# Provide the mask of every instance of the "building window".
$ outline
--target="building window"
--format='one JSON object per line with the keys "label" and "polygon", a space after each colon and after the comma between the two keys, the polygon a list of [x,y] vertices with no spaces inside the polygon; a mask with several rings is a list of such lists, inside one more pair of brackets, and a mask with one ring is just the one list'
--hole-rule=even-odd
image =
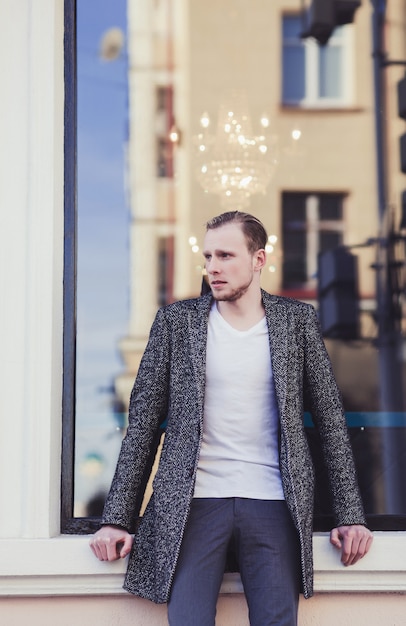
{"label": "building window", "polygon": [[169,139],[170,130],[174,122],[173,111],[173,90],[172,86],[158,86],[156,90],[156,130],[157,176],[160,178],[173,178],[174,172],[174,165],[173,161],[174,153],[174,143]]}
{"label": "building window", "polygon": [[[96,55],[88,55],[89,43],[80,24],[83,7],[89,8],[89,2],[79,2],[79,46],[76,46],[76,0],[65,0],[65,177],[64,344],[63,435],[61,497],[61,528],[63,533],[88,533],[98,527],[105,495],[109,487],[126,422],[126,409],[113,397],[111,381],[120,371],[111,360],[111,350],[115,360],[117,341],[122,338],[127,324],[126,300],[129,286],[125,275],[128,221],[124,198],[117,202],[111,191],[121,188],[122,163],[113,168],[111,140],[102,145],[103,133],[110,127],[105,138],[111,139],[112,102],[119,94],[124,120],[126,112],[124,90],[115,90],[117,65],[94,69]],[[349,406],[347,418],[359,473],[361,490],[371,527],[386,529],[406,529],[406,497],[402,481],[406,471],[406,425],[404,412],[379,412],[379,401],[369,393],[362,397],[357,386],[355,404]],[[314,287],[317,252],[343,244],[345,194],[297,192],[285,192],[282,196],[282,221],[284,257],[283,282],[285,289]],[[379,392],[381,382],[376,362],[381,352],[379,344],[371,343],[365,357],[357,358],[358,346],[348,345],[349,356],[342,368],[352,387],[359,385],[354,374],[376,370],[377,374],[372,391]],[[173,261],[174,237],[165,230],[158,243],[160,305],[172,300],[172,272],[164,273]],[[158,87],[156,103],[157,127],[151,130],[151,140],[164,139],[170,126],[173,94],[170,87]],[[316,503],[316,528],[330,527],[327,484],[321,460],[315,458],[319,487]],[[312,449],[320,450],[310,416],[305,416],[305,423]],[[123,155],[121,141],[123,125],[113,132],[121,159]],[[107,315],[117,315],[120,310],[108,336],[103,325]],[[98,401],[91,411],[85,393],[89,388]],[[161,175],[166,178],[172,170],[166,154]],[[304,69],[307,61],[298,47],[297,64],[302,57]],[[86,176],[94,186],[86,192],[84,184]],[[103,124],[102,133],[92,127],[95,122]],[[79,70],[76,75],[76,47],[79,51]],[[120,6],[125,17],[126,0],[120,0]],[[326,83],[319,93],[326,94],[331,87]],[[90,102],[85,119],[84,112],[87,97]],[[84,347],[93,361],[86,361]],[[100,117],[103,109],[109,125]],[[100,93],[104,85],[108,94]],[[105,359],[106,346],[110,354]],[[105,72],[111,73],[109,82]],[[116,244],[113,253],[110,244]]]}
{"label": "building window", "polygon": [[283,17],[282,28],[283,49],[282,54],[282,98],[283,104],[303,107],[339,107],[350,105],[352,97],[351,88],[352,81],[351,77],[352,65],[351,25],[336,28],[326,46],[321,46],[313,39],[301,39],[301,34],[304,29],[300,16],[287,15]]}
{"label": "building window", "polygon": [[174,237],[172,236],[158,238],[158,306],[164,306],[172,301],[173,301],[173,283],[174,261]]}
{"label": "building window", "polygon": [[[123,182],[127,136],[127,62],[124,54],[113,63],[104,63],[97,53],[100,33],[99,28],[92,28],[95,2],[65,0],[65,186],[64,341],[63,447],[62,451],[61,516],[62,531],[67,533],[88,532],[97,527],[105,496],[111,481],[121,443],[125,419],[115,385],[122,368],[118,344],[125,333],[128,321],[127,305],[129,256],[127,247],[128,231],[128,211]],[[114,23],[126,27],[126,1],[121,0],[107,9],[100,23],[106,31]]]}
{"label": "building window", "polygon": [[283,249],[283,266],[282,285],[285,290],[316,290],[317,254],[336,247],[343,243],[344,221],[343,208],[345,195],[337,193],[326,193],[318,194],[295,192],[284,192],[282,196],[282,227]]}

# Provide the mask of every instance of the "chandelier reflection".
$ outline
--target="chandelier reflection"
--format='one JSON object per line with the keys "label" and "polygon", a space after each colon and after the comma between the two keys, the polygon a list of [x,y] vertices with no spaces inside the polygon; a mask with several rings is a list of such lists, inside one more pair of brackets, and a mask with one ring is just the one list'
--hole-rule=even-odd
{"label": "chandelier reflection", "polygon": [[239,210],[244,209],[249,205],[251,196],[255,194],[265,194],[267,186],[271,180],[278,162],[276,137],[269,134],[269,119],[265,114],[260,118],[261,134],[254,136],[246,98],[244,92],[232,92],[219,108],[216,134],[210,133],[211,120],[206,112],[200,119],[202,130],[194,139],[197,149],[198,166],[196,176],[206,193],[219,194],[222,207],[227,210],[234,209]]}

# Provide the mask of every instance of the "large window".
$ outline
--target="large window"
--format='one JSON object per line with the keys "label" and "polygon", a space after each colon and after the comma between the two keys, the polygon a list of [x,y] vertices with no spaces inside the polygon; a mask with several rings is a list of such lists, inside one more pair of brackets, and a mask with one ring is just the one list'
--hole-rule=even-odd
{"label": "large window", "polygon": [[314,40],[300,38],[304,28],[300,16],[284,15],[282,25],[283,42],[282,65],[282,100],[284,104],[306,107],[346,106],[351,104],[351,74],[352,70],[351,59],[351,27],[340,27],[335,30],[327,45],[322,47]]}
{"label": "large window", "polygon": [[[317,301],[317,254],[346,244],[345,227],[350,224],[352,244],[377,236],[375,159],[371,155],[372,89],[365,91],[366,106],[343,116],[341,108],[352,104],[352,73],[370,71],[370,43],[363,34],[357,43],[366,59],[352,57],[352,26],[338,29],[325,48],[300,37],[302,20],[289,14],[283,18],[283,62],[279,68],[278,55],[281,3],[233,3],[233,12],[224,12],[223,3],[189,2],[187,15],[177,13],[183,5],[165,0],[104,3],[94,0],[66,0],[67,7],[77,5],[77,39],[71,21],[66,23],[65,252],[64,431],[63,435],[62,522],[64,532],[85,532],[97,526],[126,425],[129,395],[157,308],[174,299],[192,297],[200,293],[202,273],[201,253],[205,222],[221,211],[219,197],[199,187],[195,155],[201,119],[210,120],[210,132],[215,138],[223,87],[228,91],[244,86],[253,128],[262,116],[279,142],[281,157],[265,195],[250,196],[247,210],[261,218],[272,236],[274,261],[261,276],[266,291]],[[326,340],[343,396],[366,509],[375,527],[406,526],[406,496],[401,481],[406,469],[406,420],[402,403],[384,404],[394,386],[402,391],[406,377],[405,357],[401,349],[388,353],[376,324],[379,303],[375,289],[375,272],[383,258],[358,249],[360,278],[364,292],[362,333],[358,341]],[[314,454],[318,478],[317,517],[320,529],[330,514],[327,487],[311,417],[305,415],[305,425]],[[301,162],[284,145],[286,134],[291,127],[299,129]],[[306,107],[329,107],[328,115],[306,111]],[[392,260],[391,270],[398,271],[404,256]],[[382,376],[389,364],[396,376]],[[176,129],[177,140],[170,143],[170,130]],[[110,46],[100,47],[108,33]],[[278,86],[283,84],[283,108]],[[395,293],[400,299],[405,285]]]}
{"label": "large window", "polygon": [[[124,336],[128,319],[128,277],[129,257],[128,234],[129,217],[125,189],[125,163],[127,136],[127,60],[124,52],[113,47],[120,42],[120,32],[126,29],[126,0],[119,0],[101,11],[98,1],[77,1],[76,28],[70,33],[75,39],[71,55],[72,70],[67,77],[67,106],[66,135],[71,145],[76,135],[77,150],[72,146],[66,155],[67,185],[66,215],[65,310],[65,373],[63,473],[62,490],[62,513],[64,529],[73,532],[81,528],[89,528],[88,518],[100,515],[114,469],[125,421],[123,409],[115,394],[114,380],[122,368],[118,347],[119,339]],[[72,193],[76,177],[77,199]],[[74,70],[75,56],[77,60],[76,76]],[[75,129],[74,112],[78,121]],[[77,92],[76,101],[71,95]]]}
{"label": "large window", "polygon": [[300,289],[315,290],[317,283],[317,257],[319,252],[323,252],[337,247],[343,243],[344,223],[344,194],[334,193],[317,193],[285,192],[282,196],[282,217],[283,265],[283,277],[282,284],[284,289]]}

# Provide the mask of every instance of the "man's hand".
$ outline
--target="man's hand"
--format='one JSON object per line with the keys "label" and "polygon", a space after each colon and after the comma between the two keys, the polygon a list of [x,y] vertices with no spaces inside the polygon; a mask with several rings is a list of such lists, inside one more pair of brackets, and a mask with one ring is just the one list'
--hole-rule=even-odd
{"label": "man's hand", "polygon": [[90,547],[97,558],[102,561],[113,561],[125,557],[130,553],[133,541],[133,537],[125,530],[115,526],[106,525],[102,527],[95,533],[90,541]]}
{"label": "man's hand", "polygon": [[364,556],[369,550],[373,540],[373,536],[370,530],[361,525],[351,525],[347,526],[340,526],[333,529],[330,533],[330,541],[332,545],[341,550],[341,562],[346,566],[354,564]]}

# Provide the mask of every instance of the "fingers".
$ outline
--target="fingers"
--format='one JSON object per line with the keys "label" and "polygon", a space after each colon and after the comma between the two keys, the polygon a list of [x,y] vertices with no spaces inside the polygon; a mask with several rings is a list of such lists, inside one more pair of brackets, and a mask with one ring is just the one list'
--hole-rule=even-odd
{"label": "fingers", "polygon": [[342,548],[341,547],[341,543],[338,530],[339,529],[335,528],[330,532],[330,543],[336,547],[338,549]]}
{"label": "fingers", "polygon": [[133,537],[129,534],[128,533],[123,543],[119,547],[119,557],[121,558],[125,558],[131,551],[133,541]]}
{"label": "fingers", "polygon": [[102,561],[113,561],[128,555],[131,550],[133,539],[131,535],[124,530],[115,527],[105,526],[95,533],[89,542],[90,547],[97,558]]}
{"label": "fingers", "polygon": [[115,560],[119,558],[116,547],[116,542],[109,537],[96,537],[90,541],[90,546],[92,550],[98,559],[102,561],[111,561]]}
{"label": "fingers", "polygon": [[368,551],[372,542],[372,533],[370,536],[364,535],[356,540],[356,545],[352,547],[348,561],[346,564],[349,565],[355,564],[357,562],[362,558],[363,558]]}
{"label": "fingers", "polygon": [[332,530],[330,536],[330,541],[336,548],[341,549],[341,562],[346,566],[352,565],[359,561],[370,549],[373,539],[371,531],[363,526],[357,525],[350,526],[342,526]]}

